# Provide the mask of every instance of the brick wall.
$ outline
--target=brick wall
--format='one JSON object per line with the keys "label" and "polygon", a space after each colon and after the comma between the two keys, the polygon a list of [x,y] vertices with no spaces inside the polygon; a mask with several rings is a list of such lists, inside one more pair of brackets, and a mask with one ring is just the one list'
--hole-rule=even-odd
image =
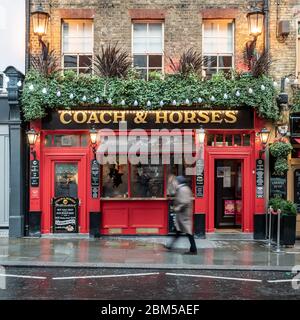
{"label": "brick wall", "polygon": [[[249,39],[247,21],[246,17],[248,1],[230,0],[226,1],[222,0],[196,0],[192,1],[186,0],[171,0],[167,1],[161,0],[80,0],[57,0],[47,1],[41,1],[52,17],[46,40],[50,41],[50,46],[59,54],[61,50],[61,20],[65,18],[94,16],[94,51],[97,52],[102,44],[117,41],[129,52],[131,52],[131,19],[164,19],[165,23],[164,45],[165,65],[167,66],[169,61],[168,57],[177,58],[186,48],[193,47],[201,52],[202,40],[202,29],[201,24],[203,18],[235,18],[235,50],[236,56],[235,63],[237,67],[241,65],[245,44]],[[277,6],[274,1],[270,1],[270,43],[273,62],[270,74],[279,81],[281,76],[296,72],[296,22],[300,17],[300,7],[299,0],[280,0],[278,15],[280,20],[290,20],[291,34],[285,42],[279,42],[276,37],[276,28]],[[31,34],[31,52],[36,54],[39,50],[39,45],[36,37]],[[31,0],[31,8],[34,9],[36,4],[40,3],[40,0]],[[258,48],[262,47],[263,34],[258,40]]]}

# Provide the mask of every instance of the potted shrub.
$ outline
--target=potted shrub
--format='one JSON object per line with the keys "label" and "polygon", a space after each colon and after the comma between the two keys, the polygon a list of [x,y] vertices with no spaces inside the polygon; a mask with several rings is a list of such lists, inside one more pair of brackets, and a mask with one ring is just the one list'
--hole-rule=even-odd
{"label": "potted shrub", "polygon": [[[296,238],[296,218],[297,214],[296,205],[291,201],[285,200],[279,197],[270,199],[269,203],[269,207],[272,207],[273,211],[277,212],[279,208],[281,211],[280,234],[280,241],[282,245],[290,246],[295,244]],[[273,239],[277,241],[277,222],[278,220],[276,216],[275,220],[273,217]]]}

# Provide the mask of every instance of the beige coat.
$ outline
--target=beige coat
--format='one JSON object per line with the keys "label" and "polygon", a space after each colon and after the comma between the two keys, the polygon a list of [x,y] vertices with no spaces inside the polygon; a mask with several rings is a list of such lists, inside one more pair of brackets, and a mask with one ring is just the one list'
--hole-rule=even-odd
{"label": "beige coat", "polygon": [[175,207],[176,217],[175,226],[177,230],[183,233],[191,234],[192,235],[193,234],[192,227],[192,198],[191,200],[192,194],[190,188],[186,185],[179,185],[177,188],[175,198]]}

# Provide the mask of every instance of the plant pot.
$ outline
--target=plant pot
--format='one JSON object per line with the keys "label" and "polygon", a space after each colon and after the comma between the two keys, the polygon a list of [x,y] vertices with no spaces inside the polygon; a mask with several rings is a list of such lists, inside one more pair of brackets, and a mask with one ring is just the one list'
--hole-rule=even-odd
{"label": "plant pot", "polygon": [[[294,245],[296,240],[296,216],[292,215],[283,215],[281,216],[280,227],[280,244],[283,245],[287,246]],[[272,240],[276,242],[277,240],[277,230],[278,216],[273,214],[272,219]]]}
{"label": "plant pot", "polygon": [[296,216],[293,216],[283,215],[281,219],[281,244],[286,245],[294,245],[296,240]]}

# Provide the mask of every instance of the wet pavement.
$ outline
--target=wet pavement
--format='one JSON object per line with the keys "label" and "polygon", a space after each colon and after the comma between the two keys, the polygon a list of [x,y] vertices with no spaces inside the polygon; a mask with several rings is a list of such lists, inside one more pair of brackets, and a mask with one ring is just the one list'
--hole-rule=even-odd
{"label": "wet pavement", "polygon": [[71,299],[88,300],[200,300],[260,300],[265,299],[300,300],[300,280],[294,283],[294,289],[291,281],[295,275],[289,272],[249,271],[196,270],[173,270],[129,269],[113,269],[87,268],[83,269],[75,268],[38,268],[9,267],[0,269],[0,300],[14,300],[18,299],[27,300],[67,300]]}
{"label": "wet pavement", "polygon": [[292,248],[283,248],[284,253],[278,254],[274,252],[274,247],[270,248],[263,241],[243,240],[203,240],[197,239],[198,255],[194,256],[183,255],[188,246],[188,240],[184,238],[181,239],[176,250],[169,252],[163,246],[169,241],[169,237],[146,237],[116,238],[93,238],[79,239],[63,238],[59,239],[53,238],[24,238],[18,239],[0,238],[0,265],[9,266],[41,266],[64,267],[136,268],[163,269],[198,269],[267,270],[290,271],[293,266],[300,265],[300,241]]}

